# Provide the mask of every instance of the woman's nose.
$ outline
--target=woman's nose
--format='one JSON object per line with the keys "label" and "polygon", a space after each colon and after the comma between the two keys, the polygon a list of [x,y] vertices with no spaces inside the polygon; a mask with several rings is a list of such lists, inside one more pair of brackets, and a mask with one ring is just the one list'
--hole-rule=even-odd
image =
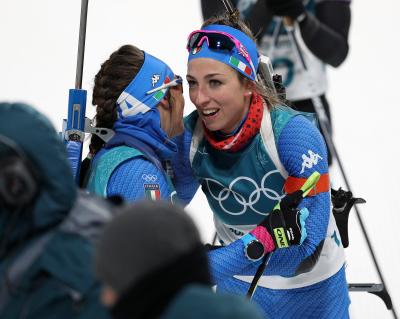
{"label": "woman's nose", "polygon": [[195,102],[196,105],[201,106],[206,105],[210,100],[210,98],[208,92],[203,88],[199,87],[196,93]]}

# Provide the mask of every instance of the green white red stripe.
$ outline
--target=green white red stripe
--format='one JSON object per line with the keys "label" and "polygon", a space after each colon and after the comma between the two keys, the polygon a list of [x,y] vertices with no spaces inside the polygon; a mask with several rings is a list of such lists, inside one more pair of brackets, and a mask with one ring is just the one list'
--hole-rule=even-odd
{"label": "green white red stripe", "polygon": [[246,74],[250,76],[252,72],[250,67],[249,67],[244,63],[236,58],[232,56],[231,55],[229,62],[232,65],[236,68],[240,70]]}
{"label": "green white red stripe", "polygon": [[145,197],[151,200],[160,200],[161,198],[159,184],[144,184]]}
{"label": "green white red stripe", "polygon": [[[158,101],[160,101],[163,97],[165,94],[167,90],[167,88],[163,89],[162,89],[156,92],[153,96],[153,98],[154,98]],[[169,77],[167,76],[164,81],[163,84],[166,84],[170,82],[171,81]]]}

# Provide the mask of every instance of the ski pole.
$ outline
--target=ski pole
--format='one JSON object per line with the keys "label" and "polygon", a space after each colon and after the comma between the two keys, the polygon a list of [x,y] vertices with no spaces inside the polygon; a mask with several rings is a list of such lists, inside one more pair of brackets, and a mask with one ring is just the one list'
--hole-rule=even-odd
{"label": "ski pole", "polygon": [[[326,141],[329,150],[334,158],[335,157],[338,163],[340,171],[344,180],[347,190],[351,192],[351,188],[342,163],[330,133],[330,124],[327,117],[320,97],[315,95],[312,100],[321,129]],[[381,287],[379,294],[375,291],[367,291],[377,295],[383,299],[388,309],[392,311],[394,318],[398,319],[395,308],[392,304],[391,299],[386,287],[385,281],[371,242],[359,210],[355,204],[354,206],[356,216],[366,242],[375,267],[382,285],[378,287]],[[302,64],[303,69],[307,72],[308,70],[305,60],[298,42],[295,36],[293,24],[290,19],[285,17],[284,22],[289,39],[298,57]],[[352,286],[349,285],[349,290],[352,291]]]}
{"label": "ski pole", "polygon": [[[252,298],[258,286],[259,281],[267,266],[271,258],[273,253],[272,252],[266,254],[263,258],[253,278],[246,296],[250,299]],[[311,190],[315,187],[320,177],[320,173],[316,171],[311,174],[300,189],[302,192],[302,199],[308,195]],[[281,201],[273,208],[273,211],[282,209],[280,205]]]}

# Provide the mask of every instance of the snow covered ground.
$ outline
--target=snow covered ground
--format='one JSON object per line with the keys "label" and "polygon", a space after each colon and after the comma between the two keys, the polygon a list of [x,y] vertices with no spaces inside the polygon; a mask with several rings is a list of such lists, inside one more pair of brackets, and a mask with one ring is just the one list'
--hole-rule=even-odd
{"label": "snow covered ground", "polygon": [[[353,2],[353,19],[350,37],[351,49],[348,59],[338,70],[329,69],[330,83],[329,98],[332,108],[334,121],[335,141],[354,194],[367,199],[367,204],[359,207],[394,303],[400,312],[400,254],[398,232],[400,225],[400,179],[398,165],[400,153],[398,126],[399,96],[400,53],[398,37],[400,3],[395,0],[367,1]],[[80,8],[80,0],[1,0],[0,5],[0,100],[24,101],[34,105],[48,115],[58,130],[67,111],[68,89],[74,87]],[[95,114],[90,102],[94,76],[103,61],[122,44],[132,43],[167,61],[177,74],[185,75],[186,61],[185,43],[187,34],[200,26],[201,18],[198,0],[144,1],[121,0],[117,1],[96,0],[89,3],[89,9],[83,87],[88,90],[88,115]],[[379,282],[355,215],[353,213],[350,222],[350,248],[346,250],[349,282]],[[352,318],[393,318],[376,296],[363,293],[352,293]],[[210,240],[213,234],[211,214],[202,195],[198,194],[188,209],[200,228],[204,240]],[[336,187],[344,185],[336,168],[332,173]],[[189,113],[193,108],[188,98],[185,113]]]}

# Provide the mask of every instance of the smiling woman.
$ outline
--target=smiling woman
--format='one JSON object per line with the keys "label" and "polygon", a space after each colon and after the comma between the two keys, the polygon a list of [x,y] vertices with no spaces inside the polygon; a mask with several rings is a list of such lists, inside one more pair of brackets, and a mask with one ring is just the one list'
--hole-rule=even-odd
{"label": "smiling woman", "polygon": [[[241,21],[225,16],[208,19],[200,29],[190,34],[187,48],[189,52],[187,77],[190,98],[197,110],[185,118],[185,133],[178,140],[180,157],[173,162],[176,169],[175,184],[179,197],[187,201],[193,196],[191,184],[200,184],[212,211],[219,241],[222,245],[209,252],[210,264],[214,283],[217,287],[217,292],[228,292],[245,295],[257,270],[258,262],[264,255],[273,253],[253,298],[263,309],[267,318],[348,318],[349,299],[345,275],[343,245],[334,239],[338,231],[330,210],[329,180],[326,147],[319,131],[306,116],[285,106],[273,92],[266,91],[257,80],[259,54],[249,30]],[[302,185],[315,171],[321,175],[314,191],[302,201],[291,202],[300,192],[297,185]],[[275,205],[280,201],[285,204]]]}

